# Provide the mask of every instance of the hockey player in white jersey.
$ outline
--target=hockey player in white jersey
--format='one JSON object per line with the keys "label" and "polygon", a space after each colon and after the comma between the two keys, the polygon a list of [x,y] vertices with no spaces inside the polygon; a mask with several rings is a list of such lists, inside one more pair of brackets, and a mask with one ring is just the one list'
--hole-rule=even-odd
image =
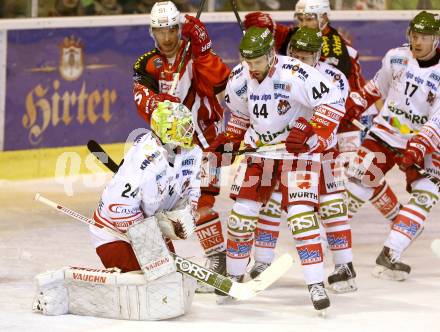
{"label": "hockey player in white jersey", "polygon": [[[320,182],[319,209],[319,218],[325,230],[327,241],[332,254],[335,265],[335,270],[328,278],[328,282],[334,291],[343,293],[357,290],[354,280],[356,275],[352,262],[353,258],[352,251],[352,239],[350,226],[348,222],[347,208],[344,196],[345,190],[341,173],[343,165],[335,160],[339,154],[333,143],[323,154],[324,159]],[[315,68],[338,87],[344,99],[348,96],[349,85],[345,75],[333,66],[319,60],[322,43],[322,33],[317,29],[303,27],[295,31],[291,38],[288,48],[287,54]],[[273,260],[275,248],[279,233],[281,213],[273,213],[274,207],[280,204],[280,193],[274,192],[271,197],[270,202],[262,211],[257,225],[255,237],[255,250],[254,255],[255,263],[250,272],[250,276],[254,278],[267,268]]]}
{"label": "hockey player in white jersey", "polygon": [[[94,220],[99,223],[124,232],[132,225],[147,217],[152,216],[162,211],[170,211],[178,209],[186,212],[190,212],[197,207],[197,203],[200,193],[199,169],[202,155],[201,149],[193,145],[192,141],[193,127],[191,113],[184,105],[167,101],[159,104],[157,109],[152,116],[152,131],[138,138],[125,157],[124,162],[105,189],[98,207],[94,214]],[[116,267],[126,272],[140,269],[137,258],[129,244],[114,238],[104,231],[90,227],[94,244],[98,255],[106,268]],[[182,216],[182,221],[187,217]]]}
{"label": "hockey player in white jersey", "polygon": [[[158,320],[176,317],[186,313],[190,308],[196,285],[195,280],[178,272],[170,251],[174,250],[165,244],[164,236],[176,240],[188,238],[195,230],[195,211],[200,193],[200,181],[199,172],[203,151],[192,143],[194,130],[191,111],[182,104],[167,101],[159,103],[151,118],[151,130],[137,138],[125,157],[123,163],[105,188],[93,217],[96,227],[89,226],[96,251],[106,270],[69,267],[37,275],[38,290],[33,309],[48,315],[73,314],[133,320]],[[108,228],[116,234],[107,232]]]}
{"label": "hockey player in white jersey", "polygon": [[[370,131],[375,137],[367,136],[358,152],[358,157],[349,170],[351,178],[347,186],[349,197],[349,208],[353,215],[372,195],[382,177],[396,164],[406,174],[407,189],[411,196],[408,202],[404,204],[394,221],[391,230],[377,259],[373,274],[378,277],[403,280],[407,277],[410,271],[410,266],[400,261],[400,257],[404,251],[421,231],[429,213],[438,200],[439,188],[428,179],[420,175],[413,166],[418,165],[434,176],[439,178],[438,156],[440,140],[440,102],[438,96],[440,85],[440,53],[438,47],[440,28],[440,22],[437,15],[424,11],[416,15],[409,25],[408,34],[409,45],[389,50],[382,61],[382,66],[373,79],[365,85],[354,107],[365,109],[380,97],[386,100]],[[393,148],[386,147],[385,143]]]}
{"label": "hockey player in white jersey", "polygon": [[260,209],[269,199],[275,187],[279,187],[281,194],[283,207],[287,212],[288,223],[294,238],[314,307],[318,310],[326,309],[330,303],[323,284],[324,275],[322,250],[319,227],[315,212],[318,206],[318,191],[321,163],[320,152],[324,151],[334,143],[336,130],[340,120],[344,114],[344,101],[338,89],[315,69],[293,58],[275,55],[273,36],[267,28],[250,27],[246,32],[240,44],[240,52],[244,62],[236,66],[230,76],[226,90],[225,101],[232,114],[225,133],[219,135],[211,147],[212,151],[222,152],[225,143],[241,141],[244,137],[244,142],[253,147],[261,147],[285,142],[286,150],[248,156],[246,169],[244,171],[242,184],[231,196],[236,200],[228,220],[227,263],[227,273],[237,280],[243,280],[253,242],[253,237]]}

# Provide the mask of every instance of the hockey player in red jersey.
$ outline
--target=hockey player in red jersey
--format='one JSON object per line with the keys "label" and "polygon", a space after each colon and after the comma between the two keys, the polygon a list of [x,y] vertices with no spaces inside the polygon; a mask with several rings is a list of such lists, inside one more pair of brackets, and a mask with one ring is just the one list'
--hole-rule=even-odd
{"label": "hockey player in red jersey", "polygon": [[[211,49],[211,40],[204,24],[199,19],[185,14],[185,23],[181,26],[180,19],[180,14],[174,4],[170,1],[156,3],[152,8],[151,15],[150,33],[156,44],[155,48],[139,57],[134,66],[134,86],[133,91],[139,115],[149,124],[151,113],[156,109],[158,102],[166,100],[182,103],[192,111],[195,119],[194,123],[195,127],[194,142],[204,149],[208,147],[210,143],[217,134],[223,120],[223,110],[215,95],[224,90],[230,70]],[[219,169],[214,165],[210,165],[205,162],[202,166],[202,195],[199,201],[198,212],[200,216],[198,220],[196,232],[210,264],[210,268],[220,273],[225,273],[225,247],[221,224],[218,213],[213,210],[215,198],[219,191]],[[184,60],[184,64],[179,73],[179,63],[184,55],[184,49],[190,41],[190,49]],[[180,75],[175,92],[170,90],[175,75]]]}
{"label": "hockey player in red jersey", "polygon": [[400,261],[400,256],[421,231],[429,213],[438,200],[439,188],[427,178],[422,176],[413,166],[417,165],[435,177],[439,175],[438,163],[434,162],[438,158],[440,143],[440,102],[436,95],[440,84],[440,52],[438,48],[440,29],[440,23],[438,16],[424,11],[418,14],[410,23],[408,34],[409,45],[389,50],[382,61],[382,66],[373,79],[365,85],[358,95],[356,101],[351,101],[352,108],[347,110],[360,113],[379,98],[384,99],[384,105],[370,130],[371,134],[366,138],[357,154],[357,158],[349,168],[351,179],[347,186],[349,197],[349,208],[353,214],[370,198],[384,176],[396,163],[406,176],[407,189],[411,196],[408,202],[403,205],[395,219],[382,251],[376,259],[376,267],[373,274],[378,277],[397,280],[404,280],[410,272],[410,266]]}

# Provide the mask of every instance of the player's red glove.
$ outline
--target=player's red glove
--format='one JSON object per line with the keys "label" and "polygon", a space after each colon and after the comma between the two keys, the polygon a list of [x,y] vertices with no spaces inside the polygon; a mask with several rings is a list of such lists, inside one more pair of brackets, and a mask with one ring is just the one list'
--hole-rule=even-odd
{"label": "player's red glove", "polygon": [[219,134],[205,151],[208,152],[214,153],[217,159],[217,167],[226,166],[232,164],[235,158],[229,154],[233,151],[238,150],[240,146],[241,140],[238,139],[224,132]]}
{"label": "player's red glove", "polygon": [[312,126],[302,117],[299,117],[290,132],[287,138],[285,143],[287,151],[291,153],[304,153],[310,150],[310,147],[306,143],[309,138],[315,134]]}
{"label": "player's red glove", "polygon": [[396,158],[396,162],[399,166],[402,171],[406,171],[407,169],[415,164],[422,166],[423,160],[427,150],[428,150],[429,144],[426,139],[421,136],[416,135],[411,138],[407,143],[406,149],[404,151],[401,156]]}
{"label": "player's red glove", "polygon": [[243,24],[246,30],[250,27],[254,26],[262,28],[268,28],[273,34],[275,24],[274,23],[270,15],[269,14],[258,11],[256,12],[252,12],[246,15]]}
{"label": "player's red glove", "polygon": [[210,50],[212,43],[205,25],[201,21],[195,17],[189,15],[185,15],[186,21],[183,26],[182,31],[182,35],[186,38],[190,40],[191,44],[191,48],[194,58],[196,58]]}
{"label": "player's red glove", "polygon": [[158,93],[160,94],[155,94],[147,95],[146,98],[146,111],[151,114],[157,108],[157,104],[160,102],[168,101],[180,103],[180,99],[177,97],[164,93]]}

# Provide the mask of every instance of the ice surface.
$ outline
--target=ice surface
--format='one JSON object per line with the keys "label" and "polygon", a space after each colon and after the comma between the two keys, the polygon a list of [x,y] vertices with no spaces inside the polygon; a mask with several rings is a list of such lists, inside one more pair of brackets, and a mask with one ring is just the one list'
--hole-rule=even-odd
{"label": "ice surface", "polygon": [[[187,315],[170,321],[152,322],[134,322],[68,315],[49,317],[32,312],[31,307],[35,289],[33,277],[39,273],[69,265],[87,267],[102,267],[89,240],[88,227],[33,200],[35,193],[40,191],[47,197],[90,217],[98,201],[103,186],[91,188],[83,184],[80,178],[73,186],[74,196],[66,196],[62,186],[51,179],[14,182],[2,181],[0,187],[0,331],[158,331],[223,331],[232,332],[232,328],[239,331],[351,331],[440,331],[440,260],[429,250],[432,240],[440,237],[440,211],[438,205],[429,217],[424,234],[404,253],[403,260],[413,267],[409,279],[403,282],[383,281],[371,276],[374,260],[381,250],[389,225],[368,203],[352,221],[355,262],[359,292],[340,295],[330,294],[331,305],[326,318],[319,317],[313,309],[303,280],[295,250],[286,225],[283,225],[277,253],[289,252],[297,259],[293,268],[275,284],[266,291],[251,300],[224,306],[216,305],[214,295],[196,295],[191,312]],[[195,238],[176,244],[178,254],[202,261],[201,250]],[[404,203],[408,196],[404,190],[401,173],[394,170],[388,178],[391,185],[395,189]],[[227,195],[227,190],[223,190],[217,205],[224,221],[232,204]],[[331,258],[327,256],[326,269],[328,273],[333,269]]]}

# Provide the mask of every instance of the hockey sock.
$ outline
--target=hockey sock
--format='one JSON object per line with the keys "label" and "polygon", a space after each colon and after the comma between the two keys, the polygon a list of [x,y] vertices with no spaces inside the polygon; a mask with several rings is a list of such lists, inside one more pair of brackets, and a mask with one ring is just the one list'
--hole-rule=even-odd
{"label": "hockey sock", "polygon": [[438,189],[430,180],[423,178],[416,181],[412,184],[412,190],[409,202],[402,207],[393,224],[389,235],[384,245],[394,250],[400,254],[404,251],[423,228],[425,220],[432,208],[438,202]]}
{"label": "hockey sock", "polygon": [[226,262],[227,268],[227,272],[229,275],[238,276],[245,274],[247,265],[249,261],[250,253],[253,243],[253,238],[260,209],[262,204],[261,203],[245,199],[238,198],[235,203],[228,219],[228,229],[227,252]]}
{"label": "hockey sock", "polygon": [[392,222],[399,212],[401,205],[398,201],[398,199],[386,181],[383,181],[380,186],[374,189],[373,197],[369,200],[378,210],[384,217]]}
{"label": "hockey sock", "polygon": [[322,224],[324,226],[328,243],[333,256],[334,264],[342,264],[352,262],[353,258],[352,251],[352,238],[351,229],[348,220],[347,207],[345,202],[343,193],[331,194],[321,195],[320,202],[319,216]]}
{"label": "hockey sock", "polygon": [[364,186],[353,181],[348,181],[346,185],[347,198],[348,208],[348,217],[350,221],[353,217],[365,203],[367,201],[372,197],[374,192],[374,188],[368,187],[364,187]]}
{"label": "hockey sock", "polygon": [[322,282],[324,278],[323,251],[321,243],[319,225],[313,206],[307,205],[290,205],[288,208],[288,214],[287,218],[289,227],[296,242],[296,247],[301,263],[305,280],[307,284]]}
{"label": "hockey sock", "polygon": [[279,234],[281,215],[281,193],[277,192],[274,192],[265,207],[261,210],[255,234],[255,246],[254,257],[255,261],[265,263],[271,263],[274,257],[275,249]]}

